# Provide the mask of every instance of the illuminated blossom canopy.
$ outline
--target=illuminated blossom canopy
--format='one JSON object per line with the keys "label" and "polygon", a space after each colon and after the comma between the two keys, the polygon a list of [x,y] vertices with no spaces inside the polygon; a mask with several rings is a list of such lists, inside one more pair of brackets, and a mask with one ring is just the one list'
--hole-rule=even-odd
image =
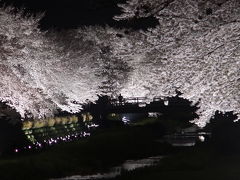
{"label": "illuminated blossom canopy", "polygon": [[[159,21],[159,25],[155,28],[150,28],[144,32],[138,31],[143,36],[139,40],[139,45],[134,55],[137,66],[132,74],[132,79],[123,91],[123,95],[159,96],[157,95],[170,96],[175,95],[175,88],[183,93],[182,97],[190,100],[194,103],[200,102],[199,105],[200,108],[198,112],[200,118],[193,121],[203,127],[215,113],[216,109],[223,112],[232,111],[236,113],[240,113],[240,49],[240,2],[237,0],[206,1],[200,0],[130,0],[125,4],[118,5],[123,9],[123,14],[116,16],[115,20],[122,20],[136,18],[143,18],[153,16]],[[138,87],[141,91],[130,91]]]}
{"label": "illuminated blossom canopy", "polygon": [[41,32],[38,28],[38,23],[41,17],[23,16],[21,12],[16,13],[10,8],[0,9],[0,20],[1,24],[0,31],[0,59],[1,79],[0,99],[16,109],[22,117],[31,116],[35,118],[40,118],[53,115],[54,111],[59,108],[69,112],[78,112],[81,108],[81,104],[88,100],[93,101],[97,98],[97,94],[115,95],[121,93],[126,97],[145,96],[151,98],[155,96],[174,96],[177,89],[183,93],[181,96],[195,103],[199,102],[199,119],[193,120],[197,125],[204,126],[214,114],[216,110],[225,112],[230,110],[240,114],[240,70],[240,2],[236,0],[129,0],[124,4],[120,4],[123,13],[114,17],[115,21],[153,17],[160,23],[156,27],[145,30],[119,29],[108,27],[87,27],[61,32]]}
{"label": "illuminated blossom canopy", "polygon": [[17,110],[23,118],[27,117],[42,118],[53,115],[57,108],[70,112],[78,112],[81,107],[81,103],[85,102],[86,99],[95,100],[98,94],[99,78],[90,72],[100,67],[87,66],[93,61],[93,51],[87,51],[88,48],[92,49],[89,44],[79,40],[77,44],[71,46],[78,46],[78,53],[73,56],[74,48],[64,46],[59,39],[57,42],[53,37],[49,37],[38,29],[38,23],[42,16],[24,16],[22,12],[15,13],[15,9],[9,8],[2,8],[0,11],[0,20],[1,24],[0,31],[0,58],[1,80],[0,99]]}

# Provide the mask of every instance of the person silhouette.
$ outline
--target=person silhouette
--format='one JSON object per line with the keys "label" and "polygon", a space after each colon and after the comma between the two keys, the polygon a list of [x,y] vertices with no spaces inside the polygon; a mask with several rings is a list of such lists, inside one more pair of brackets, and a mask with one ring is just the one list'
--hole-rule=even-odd
{"label": "person silhouette", "polygon": [[121,94],[118,96],[119,104],[122,105],[123,105],[123,96]]}

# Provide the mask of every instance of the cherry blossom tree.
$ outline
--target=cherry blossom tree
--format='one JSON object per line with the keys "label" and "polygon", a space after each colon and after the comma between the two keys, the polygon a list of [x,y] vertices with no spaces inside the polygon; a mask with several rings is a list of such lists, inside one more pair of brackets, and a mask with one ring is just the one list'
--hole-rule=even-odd
{"label": "cherry blossom tree", "polygon": [[29,114],[39,118],[44,116],[52,114],[52,110],[54,106],[49,98],[42,93],[41,89],[35,88],[28,83],[31,79],[31,74],[26,70],[33,68],[34,64],[28,62],[35,60],[37,58],[34,55],[37,49],[41,44],[40,38],[41,34],[37,26],[40,16],[32,17],[33,16],[24,17],[22,12],[15,13],[15,9],[7,7],[9,8],[0,8],[0,20],[1,24],[0,33],[0,37],[1,41],[0,48],[1,86],[0,99],[5,102],[9,105],[17,110],[23,118]]}
{"label": "cherry blossom tree", "polygon": [[121,89],[123,89],[128,80],[129,74],[133,67],[129,64],[129,60],[119,55],[125,52],[121,52],[126,50],[126,45],[130,39],[126,39],[123,35],[124,34],[123,30],[110,28],[108,26],[104,28],[95,26],[96,27],[88,27],[84,29],[79,29],[77,34],[83,34],[85,38],[87,38],[91,43],[95,45],[95,52],[98,52],[98,55],[94,54],[94,58],[92,64],[96,64],[100,68],[92,71],[99,77],[101,77],[101,84],[98,85],[100,90],[99,94],[112,95],[116,95],[120,93]]}
{"label": "cherry blossom tree", "polygon": [[78,112],[81,108],[81,104],[88,100],[92,101],[96,100],[98,94],[116,95],[121,92],[125,97],[144,96],[151,98],[155,96],[175,96],[177,89],[183,93],[181,97],[188,99],[195,104],[199,102],[199,118],[193,121],[203,127],[218,110],[223,112],[232,111],[239,114],[240,110],[239,92],[240,82],[239,60],[240,52],[239,44],[240,26],[240,3],[236,0],[205,0],[129,0],[124,4],[119,5],[122,9],[123,13],[114,17],[116,21],[153,17],[160,23],[156,27],[145,30],[118,29],[109,27],[87,27],[61,32],[41,32],[37,25],[42,16],[29,16],[10,8],[0,8],[0,15],[0,56],[1,82],[0,99],[16,109],[22,117],[31,116],[35,118],[40,118],[53,115],[57,108],[70,112]]}
{"label": "cherry blossom tree", "polygon": [[[39,118],[43,118],[47,116],[52,116],[57,108],[70,112],[78,112],[81,108],[81,103],[84,103],[86,99],[94,100],[97,96],[100,79],[95,74],[91,72],[93,66],[88,66],[92,61],[93,55],[94,49],[91,44],[87,43],[83,40],[76,39],[75,44],[71,45],[72,42],[67,43],[68,47],[62,43],[60,38],[56,40],[55,36],[50,36],[44,32],[41,32],[38,27],[38,21],[42,18],[39,16],[24,16],[22,12],[11,8],[1,8],[0,20],[2,25],[0,31],[1,44],[0,49],[1,86],[0,99],[15,109],[21,114],[22,118],[28,117]],[[73,48],[78,47],[78,52]]]}
{"label": "cherry blossom tree", "polygon": [[[198,112],[201,118],[195,120],[194,122],[203,127],[214,114],[216,110],[225,111],[233,111],[236,113],[240,113],[239,89],[240,85],[239,77],[240,77],[239,45],[240,11],[240,4],[238,0],[212,1],[190,0],[163,0],[159,1],[141,0],[130,0],[125,4],[119,5],[123,10],[123,14],[116,16],[115,20],[123,20],[131,18],[139,18],[153,16],[159,21],[159,25],[155,28],[150,28],[146,31],[139,31],[143,38],[139,38],[139,44],[138,51],[132,52],[132,56],[135,56],[136,67],[129,85],[125,89],[125,95],[138,95],[153,96],[157,95],[170,96],[175,95],[175,89],[179,90],[183,93],[182,97],[190,100],[194,103],[200,102],[200,108]],[[139,91],[128,91],[137,88],[139,86]]]}

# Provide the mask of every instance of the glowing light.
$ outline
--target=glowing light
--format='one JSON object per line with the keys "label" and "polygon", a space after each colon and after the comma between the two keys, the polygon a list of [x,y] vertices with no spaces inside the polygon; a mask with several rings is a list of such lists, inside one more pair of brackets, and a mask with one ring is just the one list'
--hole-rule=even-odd
{"label": "glowing light", "polygon": [[124,116],[122,119],[122,120],[124,123],[125,124],[129,124],[130,120],[128,119]]}
{"label": "glowing light", "polygon": [[89,128],[95,128],[100,126],[98,125],[93,123],[89,125],[86,126]]}
{"label": "glowing light", "polygon": [[205,137],[204,136],[200,136],[198,137],[201,142],[204,142],[205,141]]}
{"label": "glowing light", "polygon": [[169,105],[169,101],[167,100],[165,100],[164,103],[165,106],[168,106]]}

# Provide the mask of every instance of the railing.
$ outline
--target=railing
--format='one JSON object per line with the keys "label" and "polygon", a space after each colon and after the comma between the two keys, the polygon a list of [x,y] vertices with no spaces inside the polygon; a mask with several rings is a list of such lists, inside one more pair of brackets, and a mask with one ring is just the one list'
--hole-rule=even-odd
{"label": "railing", "polygon": [[132,97],[128,98],[116,99],[111,99],[110,101],[112,105],[117,106],[121,106],[129,104],[131,104],[136,105],[134,104],[141,105],[145,105],[150,103],[151,102],[164,100],[164,97],[158,96],[159,97],[155,97],[152,99],[145,97]]}

